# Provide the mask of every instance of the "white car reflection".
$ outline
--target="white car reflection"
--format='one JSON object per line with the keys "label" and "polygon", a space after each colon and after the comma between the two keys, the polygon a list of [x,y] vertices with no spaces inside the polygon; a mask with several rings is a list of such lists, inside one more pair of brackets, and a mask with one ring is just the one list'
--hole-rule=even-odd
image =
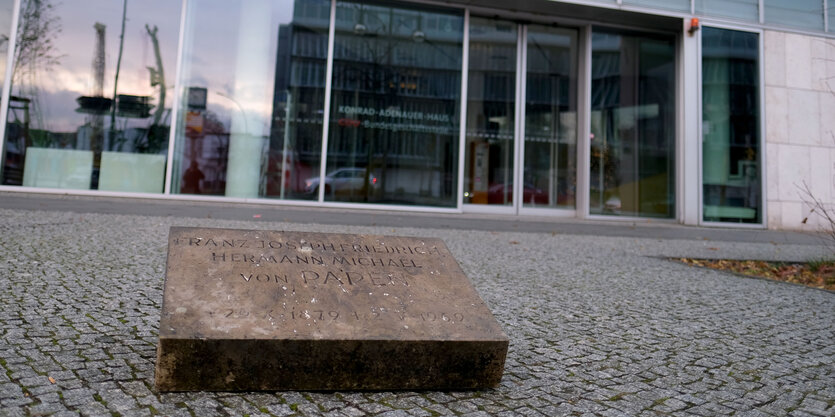
{"label": "white car reflection", "polygon": [[[372,174],[368,172],[366,188],[366,169],[362,168],[341,168],[328,173],[325,177],[324,185],[326,194],[361,193],[375,189],[379,186],[378,179]],[[320,177],[314,177],[305,180],[305,191],[309,193],[317,193],[320,185]]]}

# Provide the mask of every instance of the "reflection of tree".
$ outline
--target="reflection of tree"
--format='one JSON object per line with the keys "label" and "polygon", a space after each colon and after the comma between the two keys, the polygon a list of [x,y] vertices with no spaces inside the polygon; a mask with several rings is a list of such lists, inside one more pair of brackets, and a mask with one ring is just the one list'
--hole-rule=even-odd
{"label": "reflection of tree", "polygon": [[[25,111],[34,113],[37,123],[35,127],[43,128],[44,124],[38,96],[38,86],[37,79],[41,71],[48,71],[58,64],[61,58],[54,43],[55,39],[61,31],[60,17],[55,14],[55,7],[50,0],[21,0],[20,15],[13,63],[14,67],[12,84],[17,87],[17,94],[21,100],[32,100]],[[32,140],[28,134],[29,126],[24,126],[24,140],[27,146],[31,145]],[[37,142],[43,142],[48,140],[45,135]],[[28,120],[28,114],[23,117]],[[16,118],[15,122],[21,122]]]}
{"label": "reflection of tree", "polygon": [[53,66],[58,64],[60,59],[54,44],[54,39],[61,31],[60,17],[53,15],[54,7],[49,0],[23,0],[21,4],[20,17],[20,23],[18,29],[14,62],[15,68],[13,81],[19,82],[20,78],[35,71],[40,67],[45,70],[49,70]]}

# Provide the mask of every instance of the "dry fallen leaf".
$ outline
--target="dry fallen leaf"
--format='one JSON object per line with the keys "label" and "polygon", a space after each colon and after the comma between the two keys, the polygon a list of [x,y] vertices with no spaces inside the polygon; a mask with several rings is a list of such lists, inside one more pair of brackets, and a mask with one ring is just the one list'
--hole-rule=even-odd
{"label": "dry fallen leaf", "polygon": [[726,259],[714,260],[678,258],[683,263],[689,265],[724,270],[746,275],[800,284],[830,290],[835,290],[835,261],[829,261],[821,262],[817,265],[798,263],[775,262],[758,260],[730,260]]}
{"label": "dry fallen leaf", "polygon": [[48,379],[51,384],[55,384],[56,382],[56,381],[53,377],[49,376],[51,377],[48,377]]}

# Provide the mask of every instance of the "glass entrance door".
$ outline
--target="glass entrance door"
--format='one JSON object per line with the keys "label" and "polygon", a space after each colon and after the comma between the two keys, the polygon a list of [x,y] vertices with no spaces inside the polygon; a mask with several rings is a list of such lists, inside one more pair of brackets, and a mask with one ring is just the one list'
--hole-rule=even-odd
{"label": "glass entrance door", "polygon": [[[575,210],[577,198],[578,94],[579,30],[536,24],[521,24],[507,20],[474,17],[470,20],[469,58],[463,200],[466,210],[508,213],[538,208]],[[673,218],[675,214],[675,37],[671,35],[642,33],[593,27],[591,39],[589,142],[584,143],[589,152],[588,190],[589,214],[640,217]]]}
{"label": "glass entrance door", "polygon": [[521,207],[573,209],[575,205],[577,124],[577,30],[534,24],[526,25],[504,20],[473,17],[470,23],[469,67],[464,185],[464,203],[472,208],[493,206],[498,211],[517,210]]}
{"label": "glass entrance door", "polygon": [[520,199],[523,207],[575,209],[577,170],[577,94],[578,90],[577,65],[578,34],[576,30],[529,24],[526,30],[526,58],[524,114],[524,166]]}
{"label": "glass entrance door", "polygon": [[465,162],[464,185],[464,204],[510,206],[513,202],[513,193],[517,103],[517,84],[519,28],[516,23],[502,20],[472,17],[470,21],[470,35]]}
{"label": "glass entrance door", "polygon": [[673,36],[640,34],[602,29],[595,29],[592,36],[592,52],[590,186],[590,214],[642,217],[673,218],[675,214],[675,57],[675,41]]}

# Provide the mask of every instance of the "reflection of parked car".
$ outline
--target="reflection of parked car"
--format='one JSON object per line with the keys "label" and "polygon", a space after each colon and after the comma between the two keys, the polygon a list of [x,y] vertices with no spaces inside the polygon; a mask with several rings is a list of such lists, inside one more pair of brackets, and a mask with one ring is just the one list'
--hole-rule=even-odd
{"label": "reflection of parked car", "polygon": [[[513,186],[510,184],[504,184],[498,183],[489,187],[488,192],[488,202],[491,204],[500,204],[504,203],[505,193],[507,193],[507,203],[512,202],[513,190]],[[549,201],[547,192],[535,187],[531,184],[525,184],[523,190],[523,203],[545,204],[547,205]]]}
{"label": "reflection of parked car", "polygon": [[[325,194],[334,193],[340,194],[345,193],[362,193],[365,189],[366,170],[363,168],[341,168],[327,174],[325,178]],[[314,177],[305,180],[305,192],[312,193],[318,192],[320,181],[320,177]],[[367,183],[368,190],[375,189],[379,186],[378,180],[374,175],[369,173]]]}

